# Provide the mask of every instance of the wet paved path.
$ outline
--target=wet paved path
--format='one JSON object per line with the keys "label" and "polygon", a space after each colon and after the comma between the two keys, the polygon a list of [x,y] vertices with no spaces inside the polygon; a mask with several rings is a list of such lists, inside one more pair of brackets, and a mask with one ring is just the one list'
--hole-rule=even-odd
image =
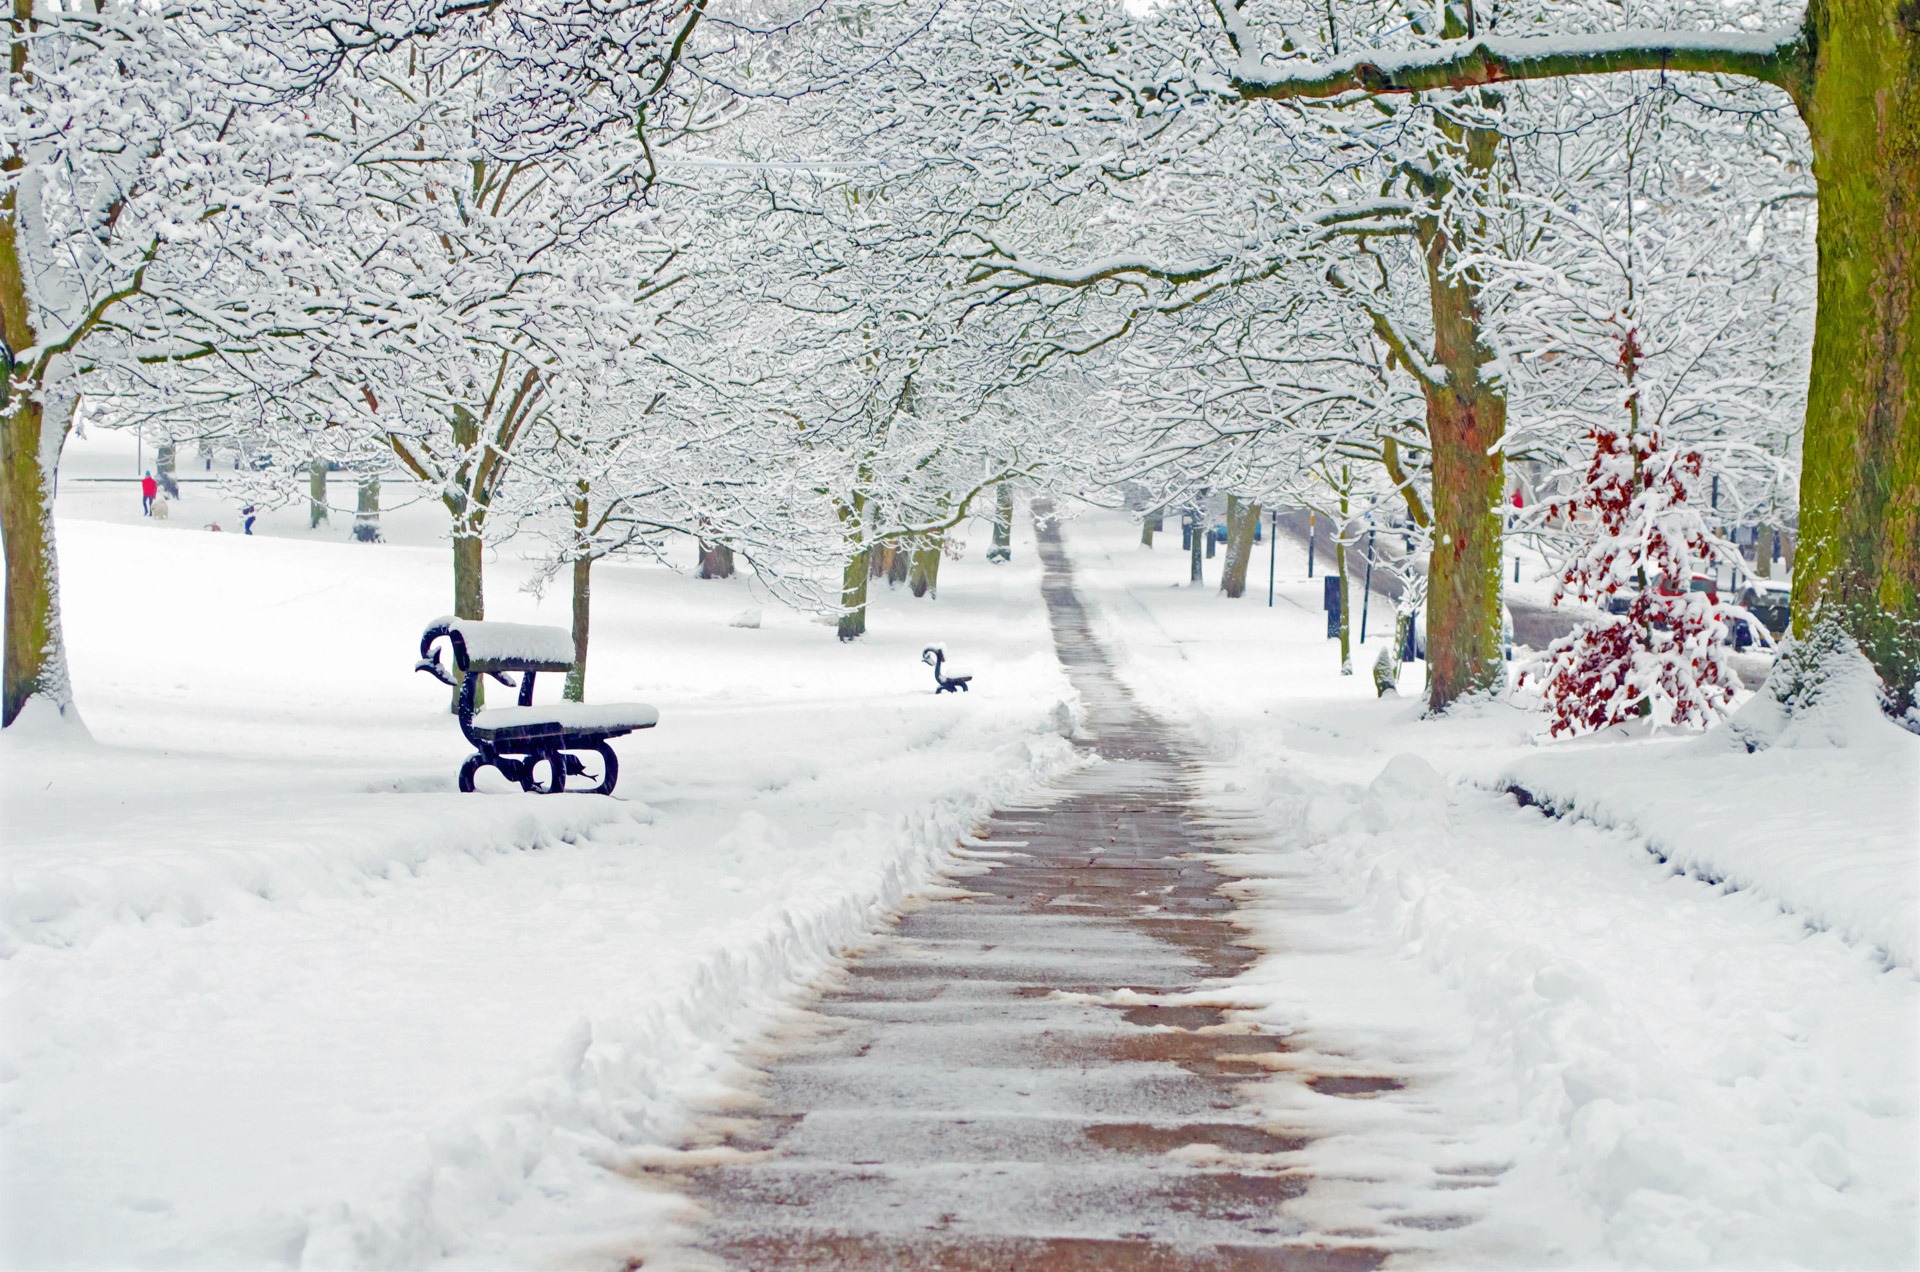
{"label": "wet paved path", "polygon": [[1385,1252],[1305,1235],[1282,1207],[1308,1187],[1291,1158],[1303,1141],[1263,1121],[1239,1089],[1284,1042],[1218,1008],[1185,1001],[1254,960],[1230,920],[1232,906],[1201,854],[1219,850],[1240,828],[1199,802],[1181,736],[1134,704],[1091,633],[1056,533],[1043,530],[1044,588],[1059,654],[1087,709],[1086,739],[1103,760],[1058,784],[1041,803],[994,813],[970,853],[980,872],[954,880],[965,894],[930,901],[909,913],[810,1006],[805,1030],[768,1064],[752,1114],[730,1125],[722,1153],[672,1173],[709,1216],[694,1240],[728,1266],[753,1269],[1037,1269],[1344,1269],[1376,1267]]}

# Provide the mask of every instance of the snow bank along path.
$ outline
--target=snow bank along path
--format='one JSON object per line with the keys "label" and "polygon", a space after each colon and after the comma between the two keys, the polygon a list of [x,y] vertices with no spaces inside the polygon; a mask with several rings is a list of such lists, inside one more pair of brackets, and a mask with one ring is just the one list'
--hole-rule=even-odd
{"label": "snow bank along path", "polygon": [[[1180,718],[1206,737],[1233,798],[1265,813],[1278,849],[1237,858],[1257,931],[1277,951],[1236,982],[1237,990],[1335,1051],[1378,1046],[1383,1030],[1401,1033],[1411,1068],[1427,1066],[1436,1039],[1470,1060],[1477,1082],[1426,1085],[1418,1111],[1396,1092],[1364,1112],[1404,1118],[1314,1140],[1302,1157],[1319,1179],[1345,1168],[1363,1195],[1421,1179],[1432,1163],[1475,1150],[1505,1166],[1478,1231],[1530,1216],[1551,1240],[1474,1251],[1471,1262],[1763,1267],[1910,1267],[1920,1260],[1920,987],[1909,962],[1888,959],[1914,920],[1910,879],[1916,853],[1913,740],[1877,720],[1849,746],[1746,753],[1715,739],[1550,745],[1538,716],[1506,702],[1423,721],[1416,701],[1374,698],[1364,676],[1341,678],[1318,614],[1318,582],[1283,560],[1277,607],[1221,600],[1211,588],[1166,587],[1186,565],[1139,549],[1125,523],[1094,517],[1067,527],[1069,545],[1125,678],[1152,708]],[[1559,821],[1521,807],[1500,788],[1514,780],[1583,814]],[[1399,951],[1400,971],[1384,977],[1355,955],[1383,946]]]}
{"label": "snow bank along path", "polygon": [[[1311,1054],[1282,1026],[1239,1009],[1235,977],[1260,957],[1243,943],[1227,887],[1236,832],[1257,841],[1257,828],[1196,795],[1197,771],[1179,734],[1143,712],[1114,677],[1088,627],[1057,540],[1042,534],[1056,644],[1087,710],[1082,739],[1100,758],[1037,798],[1001,809],[986,823],[955,886],[925,895],[759,1052],[763,1066],[722,1109],[708,1136],[679,1153],[653,1156],[651,1177],[686,1189],[708,1216],[691,1238],[735,1267],[851,1270],[932,1267],[954,1270],[1374,1268],[1391,1253],[1434,1248],[1477,1217],[1476,1192],[1492,1183],[1485,1162],[1463,1161],[1362,1220],[1351,1203],[1316,1204],[1321,1182],[1302,1167],[1300,1120],[1255,1098],[1267,1074],[1318,1104],[1367,1102],[1404,1084],[1367,1066],[1370,1057]],[[640,1248],[647,1268],[691,1262],[684,1250]]]}
{"label": "snow bank along path", "polygon": [[[661,728],[621,742],[624,799],[451,790],[464,747],[440,686],[410,672],[421,627],[444,603],[446,547],[216,535],[64,517],[60,529],[75,681],[96,744],[7,735],[0,761],[6,823],[0,913],[0,1264],[11,1267],[532,1265],[612,1261],[601,1248],[651,1224],[653,1200],[614,1172],[632,1147],[671,1139],[685,1106],[730,1070],[732,1042],[941,865],[978,815],[1074,762],[1057,726],[1071,693],[1052,658],[1032,654],[1046,633],[1029,535],[1010,566],[950,562],[938,604],[879,594],[869,639],[850,648],[806,618],[770,608],[759,631],[727,626],[756,597],[749,581],[703,582],[652,566],[598,570],[591,696],[641,696],[662,706]],[[520,595],[511,560],[489,566],[494,612],[508,620],[564,622],[566,598]],[[918,650],[937,639],[965,652],[980,677],[965,700],[936,696]]]}

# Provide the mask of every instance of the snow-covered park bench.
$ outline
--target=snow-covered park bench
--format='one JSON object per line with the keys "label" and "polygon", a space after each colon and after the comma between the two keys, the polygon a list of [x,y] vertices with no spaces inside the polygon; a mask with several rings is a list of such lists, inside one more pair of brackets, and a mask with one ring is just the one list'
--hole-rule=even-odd
{"label": "snow-covered park bench", "polygon": [[[551,793],[563,791],[570,777],[587,779],[575,788],[610,795],[618,778],[618,761],[607,740],[658,724],[658,710],[647,704],[532,703],[536,673],[570,671],[574,661],[571,635],[565,628],[445,618],[435,620],[423,634],[417,668],[459,689],[457,712],[463,733],[477,750],[459,769],[459,790],[472,793],[478,769],[490,765],[527,790]],[[518,673],[518,702],[516,706],[476,710],[476,691],[484,675],[513,687]],[[438,643],[450,649],[450,662],[443,664]]]}

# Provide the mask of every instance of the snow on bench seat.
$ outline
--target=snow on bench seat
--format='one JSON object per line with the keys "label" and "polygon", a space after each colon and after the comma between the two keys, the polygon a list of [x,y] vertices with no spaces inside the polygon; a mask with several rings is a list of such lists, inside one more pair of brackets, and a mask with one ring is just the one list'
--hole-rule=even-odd
{"label": "snow on bench seat", "polygon": [[575,658],[572,635],[565,627],[462,619],[447,616],[435,620],[429,627],[441,627],[460,634],[470,664],[509,663],[534,663],[570,668]]}
{"label": "snow on bench seat", "polygon": [[474,730],[492,733],[529,728],[543,728],[569,732],[599,732],[650,728],[657,725],[659,717],[657,709],[651,705],[634,703],[597,704],[558,703],[523,707],[518,706],[486,709],[476,712],[471,719]]}

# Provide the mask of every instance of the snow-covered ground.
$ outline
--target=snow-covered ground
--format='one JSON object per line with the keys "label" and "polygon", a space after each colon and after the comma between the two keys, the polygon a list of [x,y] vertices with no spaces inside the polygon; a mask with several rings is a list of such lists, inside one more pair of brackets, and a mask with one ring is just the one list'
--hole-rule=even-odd
{"label": "snow-covered ground", "polygon": [[[347,543],[348,514],[310,531],[302,506],[268,513],[246,538],[218,486],[190,486],[165,524],[138,516],[133,475],[128,438],[78,441],[63,471],[61,553],[73,676],[92,740],[14,729],[0,743],[6,838],[0,932],[0,1258],[5,1266],[620,1266],[669,1204],[621,1173],[678,1134],[684,1110],[734,1087],[732,1048],[941,864],[977,814],[1074,762],[1059,732],[1073,713],[1040,606],[1030,530],[1021,525],[1011,566],[949,562],[937,602],[879,590],[868,639],[851,646],[737,581],[706,582],[654,565],[599,568],[589,701],[652,701],[662,726],[623,740],[620,799],[451,790],[463,747],[437,684],[411,671],[421,625],[447,608],[450,569],[439,509],[421,502],[386,514],[383,545]],[[1285,1071],[1258,1090],[1280,1121],[1317,1134],[1306,1153],[1316,1219],[1431,1262],[1520,1265],[1912,1267],[1920,1192],[1919,741],[1871,716],[1750,756],[1730,735],[1544,742],[1540,716],[1500,703],[1421,721],[1416,663],[1398,699],[1375,699],[1367,672],[1392,620],[1382,607],[1343,679],[1302,557],[1283,539],[1275,607],[1265,605],[1265,548],[1246,599],[1188,586],[1176,536],[1149,551],[1122,519],[1093,515],[1065,527],[1080,584],[1128,681],[1208,746],[1216,798],[1263,816],[1273,835],[1228,860],[1269,956],[1225,992],[1295,1035],[1282,1069],[1399,1078],[1406,1089],[1363,1101],[1325,1096]],[[488,567],[491,616],[564,623],[566,597],[520,591],[529,571],[511,544]],[[966,697],[936,697],[919,649],[938,640],[978,678]],[[1515,785],[1560,815],[1519,806]]]}
{"label": "snow-covered ground", "polygon": [[[1920,906],[1920,740],[1874,717],[1850,722],[1839,747],[1816,740],[1752,755],[1724,737],[1545,742],[1541,717],[1504,702],[1421,721],[1418,663],[1405,669],[1401,698],[1375,699],[1368,673],[1387,621],[1343,679],[1320,612],[1320,588],[1283,542],[1275,607],[1267,608],[1263,550],[1247,598],[1229,603],[1212,587],[1185,587],[1185,554],[1139,547],[1132,525],[1091,516],[1066,525],[1066,540],[1123,674],[1155,709],[1189,724],[1211,749],[1220,797],[1263,811],[1276,845],[1235,855],[1257,935],[1272,951],[1233,991],[1297,1034],[1299,1068],[1402,1077],[1408,1089],[1373,1101],[1338,1101],[1283,1078],[1264,1094],[1288,1120],[1323,1132],[1306,1153],[1323,1222],[1405,1227],[1403,1246],[1457,1263],[1691,1266],[1913,1267],[1920,1259],[1920,991],[1912,961]],[[1503,792],[1518,782],[1568,815],[1551,819]]]}
{"label": "snow-covered ground", "polygon": [[[705,582],[658,566],[603,564],[597,571],[589,701],[646,700],[662,710],[660,728],[620,740],[620,797],[522,795],[488,770],[474,796],[452,790],[464,747],[440,685],[412,671],[421,627],[449,607],[450,561],[437,508],[423,503],[386,516],[387,544],[348,543],[349,515],[309,532],[302,507],[268,515],[248,538],[215,488],[189,485],[164,524],[139,517],[137,485],[75,479],[134,472],[131,438],[76,440],[63,473],[59,551],[73,679],[92,742],[12,729],[0,744],[6,846],[0,904],[0,1264],[11,1267],[418,1266],[438,1260],[523,1267],[559,1259],[620,1264],[660,1200],[623,1184],[623,1153],[673,1139],[679,1111],[726,1072],[728,1046],[934,870],[980,812],[1068,765],[1066,687],[1048,641],[1029,529],[1021,527],[1012,565],[985,565],[983,528],[968,559],[946,565],[937,602],[879,589],[867,640],[842,646],[829,628],[766,601],[748,580]],[[529,571],[510,547],[488,566],[490,617],[565,624],[567,596],[518,591]],[[936,696],[920,648],[940,640],[977,676],[968,696]]]}

